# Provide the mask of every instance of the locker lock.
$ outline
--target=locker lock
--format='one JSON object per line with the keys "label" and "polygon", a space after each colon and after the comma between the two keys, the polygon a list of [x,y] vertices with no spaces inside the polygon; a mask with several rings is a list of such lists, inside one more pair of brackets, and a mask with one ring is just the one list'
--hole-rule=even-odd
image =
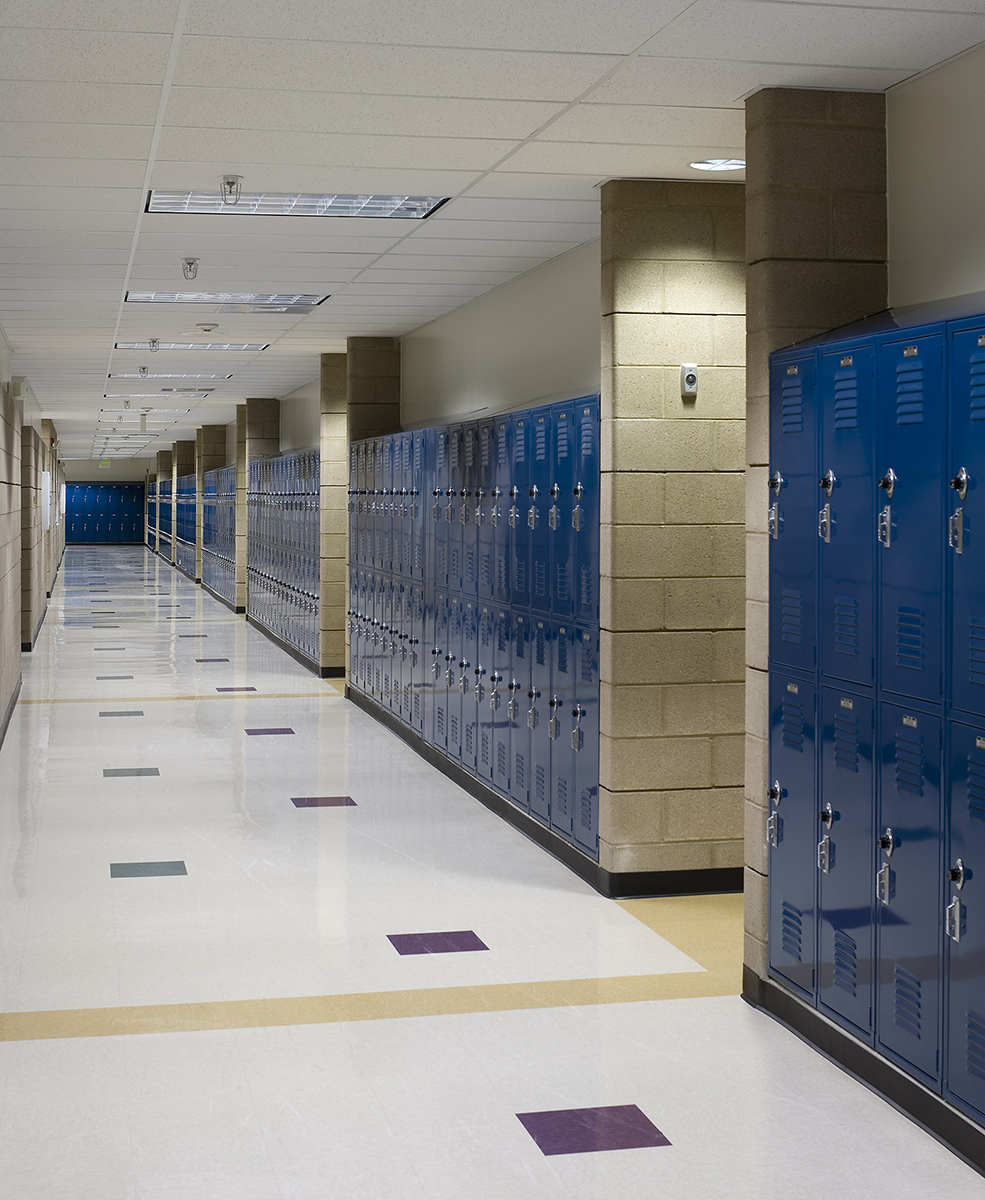
{"label": "locker lock", "polygon": [[879,488],[885,490],[887,495],[887,500],[892,498],[897,480],[894,470],[890,467],[882,478],[879,479],[878,484]]}
{"label": "locker lock", "polygon": [[560,495],[560,487],[556,484],[552,484],[549,490],[549,494],[553,499],[557,499]]}
{"label": "locker lock", "polygon": [[768,479],[768,486],[770,490],[779,493],[784,483],[784,480],[781,473],[778,471]]}
{"label": "locker lock", "polygon": [[885,833],[878,838],[877,842],[878,848],[885,851],[887,859],[891,857],[895,846],[895,840],[891,827],[887,827]]}
{"label": "locker lock", "polygon": [[833,471],[829,469],[819,480],[819,486],[827,492],[829,498],[832,496],[835,485],[837,481]]}
{"label": "locker lock", "polygon": [[508,494],[510,498],[515,500],[519,495],[519,488],[515,486],[511,486],[509,490]]}
{"label": "locker lock", "polygon": [[961,467],[958,472],[957,476],[951,479],[949,483],[950,488],[956,491],[962,501],[966,498],[970,482],[970,475],[965,467]]}
{"label": "locker lock", "polygon": [[579,482],[574,486],[573,491],[573,497],[580,499],[583,497],[584,491],[583,485]]}
{"label": "locker lock", "polygon": [[538,485],[533,485],[529,490],[528,494],[530,498],[536,499],[539,493]]}
{"label": "locker lock", "polygon": [[819,820],[830,830],[834,821],[834,814],[830,803],[827,803],[819,814]]}
{"label": "locker lock", "polygon": [[946,878],[949,882],[954,883],[959,891],[962,890],[965,882],[966,874],[965,867],[961,858],[958,858],[954,867],[948,869],[946,873]]}
{"label": "locker lock", "polygon": [[782,790],[778,780],[777,780],[768,788],[768,797],[774,804],[778,806],[782,797]]}
{"label": "locker lock", "polygon": [[502,489],[496,487],[491,490],[490,495],[495,499],[499,499],[502,495]]}
{"label": "locker lock", "polygon": [[436,487],[431,494],[435,497],[440,497],[442,494],[442,489]]}

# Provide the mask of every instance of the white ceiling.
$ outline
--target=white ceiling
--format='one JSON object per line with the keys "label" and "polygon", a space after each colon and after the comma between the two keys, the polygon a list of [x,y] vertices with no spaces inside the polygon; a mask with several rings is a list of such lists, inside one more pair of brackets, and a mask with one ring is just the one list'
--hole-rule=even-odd
{"label": "white ceiling", "polygon": [[[597,184],[611,176],[698,178],[687,164],[697,158],[743,156],[743,98],[763,85],[884,90],[985,40],[985,0],[869,0],[864,3],[732,0],[399,0],[0,0],[0,323],[14,351],[13,374],[26,376],[45,414],[57,422],[64,458],[102,456],[97,426],[104,391],[126,391],[107,372],[233,373],[211,396],[145,446],[134,442],[121,454],[149,453],[207,423],[225,423],[246,395],[285,395],[317,376],[319,352],[343,350],[346,336],[402,334],[599,235]],[[425,221],[144,214],[147,188],[214,190],[229,171],[243,176],[245,190],[448,195],[454,199]],[[127,287],[173,291],[185,286],[211,291],[330,292],[332,297],[308,316],[220,314],[202,306],[124,305]],[[216,339],[272,343],[261,354],[112,351],[114,340],[172,339],[210,318],[220,322]],[[179,261],[189,255],[202,260],[195,285],[183,285]]]}

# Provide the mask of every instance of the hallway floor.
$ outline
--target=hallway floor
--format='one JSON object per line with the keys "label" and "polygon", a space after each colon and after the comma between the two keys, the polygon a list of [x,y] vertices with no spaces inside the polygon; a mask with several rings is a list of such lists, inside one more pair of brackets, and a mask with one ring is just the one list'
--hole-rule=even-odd
{"label": "hallway floor", "polygon": [[68,549],[35,651],[24,657],[24,686],[0,758],[0,1196],[28,1200],[672,1200],[688,1197],[807,1200],[888,1194],[899,1200],[978,1195],[982,1179],[893,1109],[740,998],[741,896],[713,896],[610,902],[436,771],[342,696],[341,682],[321,681],[143,546]]}

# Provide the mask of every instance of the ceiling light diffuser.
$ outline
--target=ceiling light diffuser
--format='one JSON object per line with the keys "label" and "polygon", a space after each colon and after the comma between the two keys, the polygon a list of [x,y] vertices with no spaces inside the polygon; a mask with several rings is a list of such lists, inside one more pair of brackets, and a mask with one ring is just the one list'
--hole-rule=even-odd
{"label": "ceiling light diffuser", "polygon": [[716,172],[744,170],[746,166],[745,160],[735,159],[709,159],[689,163],[690,168],[699,170]]}
{"label": "ceiling light diffuser", "polygon": [[129,290],[125,298],[128,303],[188,303],[280,306],[295,305],[316,306],[328,298],[328,294],[285,294],[242,292],[185,292],[139,291]]}
{"label": "ceiling light diffuser", "polygon": [[245,215],[387,218],[424,219],[447,201],[450,197],[418,196],[318,194],[259,192],[242,194],[234,206],[214,192],[154,189],[148,193],[146,212]]}
{"label": "ceiling light diffuser", "polygon": [[148,374],[144,372],[137,373],[110,373],[107,378],[116,379],[134,379],[138,378],[161,379],[195,379],[224,380],[233,378],[232,374],[198,374],[170,373]]}
{"label": "ceiling light diffuser", "polygon": [[[163,350],[214,350],[259,352],[268,348],[269,343],[234,343],[190,342],[159,342],[157,348]],[[114,344],[114,348],[122,350],[147,350],[149,346],[147,341],[141,342],[118,342]]]}

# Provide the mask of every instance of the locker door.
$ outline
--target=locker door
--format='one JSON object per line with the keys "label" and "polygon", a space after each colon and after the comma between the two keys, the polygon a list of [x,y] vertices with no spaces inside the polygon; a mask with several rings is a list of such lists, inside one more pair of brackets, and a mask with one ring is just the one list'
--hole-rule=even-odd
{"label": "locker door", "polygon": [[532,482],[530,456],[530,421],[527,415],[513,417],[511,423],[512,470],[509,492],[508,522],[510,527],[510,602],[515,607],[530,607],[530,529],[528,525],[529,492]]}
{"label": "locker door", "polygon": [[552,828],[569,839],[573,836],[573,812],[576,796],[573,785],[576,753],[571,741],[576,694],[575,679],[578,667],[578,652],[580,648],[574,640],[574,630],[569,624],[559,623],[556,628],[553,647],[552,688],[549,706],[550,768],[550,811]]}
{"label": "locker door", "polygon": [[371,443],[373,467],[372,474],[372,496],[371,513],[372,517],[373,565],[376,570],[383,571],[386,551],[383,527],[383,438],[377,438]]}
{"label": "locker door", "polygon": [[875,868],[874,841],[874,701],[839,688],[827,687],[821,691],[821,780],[819,813],[824,813],[818,827],[819,933],[818,999],[822,1008],[856,1026],[856,1031],[867,1035],[872,1030],[874,898],[872,882]]}
{"label": "locker door", "polygon": [[400,568],[402,574],[409,579],[413,577],[413,539],[415,505],[412,491],[414,484],[414,435],[406,434],[400,438],[401,474],[399,504]]}
{"label": "locker door", "polygon": [[510,728],[509,703],[512,693],[508,687],[511,677],[511,615],[507,608],[498,608],[494,610],[493,658],[490,673],[488,704],[492,743],[492,759],[493,763],[492,782],[501,792],[508,793],[510,781]]}
{"label": "locker door", "polygon": [[447,593],[437,592],[434,599],[434,615],[433,644],[431,650],[431,675],[433,680],[431,738],[433,746],[446,752],[448,744],[449,700],[450,690],[454,682],[453,655],[450,648],[449,631],[450,604]]}
{"label": "locker door", "polygon": [[462,426],[451,426],[448,433],[449,466],[448,470],[449,484],[446,490],[444,515],[447,528],[448,552],[448,586],[451,591],[461,592],[462,582],[462,509],[466,502],[461,497],[465,487],[464,464],[464,434]]}
{"label": "locker door", "polygon": [[460,665],[463,661],[463,603],[460,596],[453,594],[448,598],[448,652],[446,656],[448,667],[446,678],[448,689],[448,697],[446,706],[448,731],[447,752],[451,757],[460,760],[462,755],[462,693],[460,681],[464,670]]}
{"label": "locker door", "polygon": [[434,473],[430,509],[430,527],[434,545],[434,560],[433,567],[434,585],[440,589],[447,589],[449,585],[448,539],[450,524],[447,514],[449,503],[445,495],[450,486],[450,459],[449,430],[437,429],[434,435]]}
{"label": "locker door", "polygon": [[558,617],[571,617],[575,607],[575,531],[572,524],[572,514],[576,503],[573,493],[575,481],[574,475],[576,428],[573,406],[555,406],[552,414],[551,447],[552,470],[549,507],[547,517],[551,547],[551,566],[550,575],[551,609]]}
{"label": "locker door", "polygon": [[406,656],[406,635],[404,619],[404,588],[400,579],[393,579],[391,584],[392,606],[392,622],[390,640],[391,674],[391,695],[390,706],[393,713],[403,720],[403,668]]}
{"label": "locker door", "polygon": [[472,773],[476,772],[478,744],[478,703],[476,697],[476,665],[478,661],[478,601],[468,598],[462,598],[462,653],[459,662],[458,686],[461,706],[461,761],[463,766]]}
{"label": "locker door", "polygon": [[398,439],[392,435],[382,438],[383,470],[380,505],[381,511],[382,543],[382,553],[381,570],[390,574],[395,570],[394,555],[394,533],[396,524],[394,514],[395,500],[394,496],[395,486],[395,459],[398,446]]}
{"label": "locker door", "polygon": [[380,658],[382,685],[381,698],[383,705],[389,709],[393,708],[393,679],[394,657],[392,642],[394,637],[393,618],[394,584],[388,576],[383,576],[378,583],[378,595],[382,600],[380,619]]}
{"label": "locker door", "polygon": [[815,380],[815,361],[812,354],[793,359],[786,357],[770,362],[770,490],[769,501],[770,563],[770,656],[772,663],[813,672],[816,664],[816,594],[818,468],[816,463]]}
{"label": "locker door", "polygon": [[599,632],[596,626],[575,627],[573,640],[577,653],[577,675],[575,681],[575,703],[572,708],[571,725],[562,724],[562,736],[569,736],[574,756],[573,779],[573,829],[575,841],[593,857],[598,859],[600,685],[599,678]]}
{"label": "locker door", "polygon": [[360,565],[361,561],[358,537],[358,507],[359,493],[358,472],[359,443],[354,442],[350,444],[349,461],[348,500],[347,504],[348,514],[349,543],[348,552],[350,564],[354,566]]}
{"label": "locker door", "polygon": [[950,668],[951,701],[954,707],[970,714],[985,715],[985,579],[980,564],[981,548],[975,537],[981,531],[985,546],[985,330],[978,328],[954,333],[949,351],[950,433],[946,475],[952,487],[949,493],[949,560],[951,576],[949,626],[951,633]]}
{"label": "locker door", "polygon": [[465,425],[462,434],[463,483],[460,492],[460,503],[458,514],[462,542],[461,575],[461,589],[463,596],[478,597],[478,526],[475,513],[481,502],[478,496],[479,448],[478,426],[474,425]]}
{"label": "locker door", "polygon": [[880,476],[879,520],[882,542],[878,555],[880,570],[880,655],[883,689],[936,703],[942,696],[942,608],[944,527],[943,476],[945,419],[941,335],[935,334],[883,344],[880,350],[876,473]]}
{"label": "locker door", "polygon": [[491,519],[492,510],[496,505],[496,499],[492,494],[494,487],[494,462],[496,422],[481,422],[478,428],[478,478],[475,500],[475,511],[477,543],[477,593],[480,601],[492,602],[495,594],[494,573],[494,540],[496,529]]}
{"label": "locker door", "polygon": [[478,651],[473,676],[475,681],[474,688],[477,707],[477,739],[476,772],[480,778],[492,782],[494,770],[494,735],[493,724],[496,714],[490,706],[489,698],[497,682],[493,677],[497,674],[496,667],[497,657],[495,652],[496,616],[493,605],[478,603]]}
{"label": "locker door", "polygon": [[950,812],[950,843],[946,863],[945,923],[948,985],[946,1023],[946,1076],[948,1092],[958,1103],[972,1107],[979,1122],[985,1115],[985,724],[972,726],[951,723],[949,808]]}
{"label": "locker door", "polygon": [[530,755],[529,804],[530,812],[546,823],[550,821],[550,765],[551,743],[550,735],[551,663],[553,652],[553,627],[549,620],[534,614],[531,619],[531,644],[530,648],[531,682],[527,698],[527,724],[530,731]]}
{"label": "locker door", "polygon": [[408,560],[408,570],[414,580],[421,581],[425,578],[426,556],[425,532],[427,528],[426,517],[429,511],[428,497],[425,493],[427,486],[431,442],[433,431],[417,431],[412,436],[412,459],[410,491],[409,523],[411,542]]}
{"label": "locker door", "polygon": [[366,442],[359,442],[355,444],[357,480],[355,502],[356,526],[356,538],[352,551],[355,563],[360,566],[370,565],[372,555],[368,553],[367,520],[366,454]]}
{"label": "locker door", "polygon": [[369,692],[379,700],[383,694],[383,680],[381,650],[382,634],[381,630],[382,594],[382,580],[373,572],[368,575],[368,594],[371,616],[371,634],[369,652]]}
{"label": "locker door", "polygon": [[579,401],[574,410],[576,423],[575,461],[574,465],[575,483],[572,490],[573,505],[571,522],[575,535],[575,567],[577,578],[575,602],[578,621],[582,623],[597,624],[599,620],[600,536],[600,431],[599,407],[597,398],[589,402]]}
{"label": "locker door", "polygon": [[938,1078],[941,965],[941,723],[939,718],[884,702],[881,713],[881,798],[878,831],[877,917],[878,931],[877,1034],[879,1046],[913,1067],[931,1082]]}
{"label": "locker door", "polygon": [[530,619],[526,614],[513,612],[512,616],[510,676],[508,686],[509,698],[507,710],[510,724],[510,751],[511,757],[510,798],[522,808],[527,809],[529,804],[530,750],[530,732],[527,722],[531,673],[530,666]]}
{"label": "locker door", "polygon": [[424,735],[424,719],[428,674],[427,669],[430,659],[425,653],[426,648],[424,590],[421,584],[413,584],[409,586],[410,606],[408,669],[409,683],[408,704],[405,718],[417,733]]}
{"label": "locker door", "polygon": [[875,503],[873,493],[874,353],[870,345],[822,355],[820,366],[818,388],[821,439],[818,531],[820,540],[820,650],[822,674],[869,686],[874,678],[874,556]]}
{"label": "locker door", "polygon": [[815,906],[818,812],[815,777],[816,697],[814,684],[771,671],[770,682],[770,789],[767,837],[769,848],[769,968],[797,989],[813,998],[815,983]]}
{"label": "locker door", "polygon": [[492,547],[493,595],[498,605],[508,604],[510,600],[510,538],[511,530],[508,518],[511,502],[509,495],[512,471],[511,448],[511,422],[507,417],[495,421],[493,428],[494,443],[493,450],[493,479],[489,512],[489,523],[492,528]]}
{"label": "locker door", "polygon": [[531,609],[536,612],[549,613],[551,609],[551,531],[547,516],[553,502],[550,493],[553,475],[551,416],[550,410],[538,410],[531,414],[531,470],[526,507],[527,522],[530,532],[530,557],[531,577],[530,581]]}

